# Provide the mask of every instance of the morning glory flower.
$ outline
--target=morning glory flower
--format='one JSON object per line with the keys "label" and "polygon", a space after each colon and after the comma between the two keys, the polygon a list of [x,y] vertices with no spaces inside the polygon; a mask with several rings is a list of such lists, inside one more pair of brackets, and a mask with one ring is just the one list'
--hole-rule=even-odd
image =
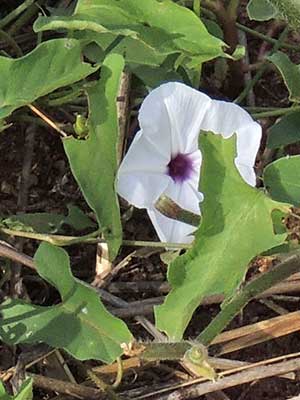
{"label": "morning glory flower", "polygon": [[198,190],[201,162],[201,153],[198,147],[198,138],[200,131],[210,131],[227,138],[237,133],[237,156],[235,160],[236,167],[244,180],[251,186],[256,186],[256,176],[253,168],[261,137],[261,126],[255,122],[247,112],[237,105],[229,102],[214,100],[202,93],[181,83],[171,82],[162,85],[154,90],[144,99],[138,115],[140,130],[136,135],[119,168],[117,179],[117,192],[126,200],[138,208],[145,208],[152,222],[161,241],[175,243],[190,243],[193,239],[192,234],[196,227],[167,217],[160,213],[155,207],[156,201],[163,195],[167,196],[181,207],[199,215],[200,211],[199,203],[203,200],[203,194]]}

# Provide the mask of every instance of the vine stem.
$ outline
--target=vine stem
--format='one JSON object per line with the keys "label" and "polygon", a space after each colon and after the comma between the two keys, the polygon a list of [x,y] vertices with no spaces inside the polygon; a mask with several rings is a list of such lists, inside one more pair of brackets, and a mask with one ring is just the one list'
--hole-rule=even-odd
{"label": "vine stem", "polygon": [[[275,45],[278,41],[278,39],[275,39],[268,36],[260,32],[254,30],[238,22],[236,22],[236,27],[240,30],[251,35],[269,43]],[[201,7],[201,13],[209,18],[215,20],[214,15],[212,11],[203,7]],[[280,43],[280,47],[289,49],[294,50],[299,50],[299,46],[290,44],[286,42]]]}
{"label": "vine stem", "polygon": [[[40,241],[44,241],[52,244],[58,246],[62,247],[82,243],[89,244],[102,243],[106,243],[105,239],[98,238],[100,231],[98,230],[90,234],[82,236],[69,236],[59,235],[43,234],[39,233],[14,230],[6,228],[0,228],[0,232],[2,232],[8,235],[26,238]],[[123,246],[138,247],[163,248],[182,249],[191,249],[193,244],[164,242],[148,241],[124,240],[122,242]]]}
{"label": "vine stem", "polygon": [[12,11],[3,18],[0,21],[0,29],[2,29],[11,22],[15,19],[24,11],[36,1],[34,0],[25,0],[21,5]]}
{"label": "vine stem", "polygon": [[250,300],[266,290],[297,272],[299,272],[300,266],[300,249],[291,254],[278,257],[281,262],[271,270],[254,279],[243,288],[237,291],[230,301],[226,303],[219,313],[201,333],[196,339],[205,345],[209,345],[212,341],[246,305]]}
{"label": "vine stem", "polygon": [[279,108],[275,110],[265,111],[263,112],[251,113],[252,117],[256,119],[271,117],[274,117],[288,114],[296,111],[300,111],[300,106],[292,106],[294,107],[284,108]]}
{"label": "vine stem", "polygon": [[[234,103],[239,104],[246,98],[249,92],[255,85],[260,79],[262,77],[268,66],[268,64],[267,63],[263,63],[256,73],[252,80],[249,81],[242,92],[240,94],[234,101]],[[280,35],[270,54],[272,54],[276,52],[281,46],[285,39],[288,34],[289,30],[288,26],[286,26]]]}
{"label": "vine stem", "polygon": [[[246,26],[237,22],[236,21],[236,25],[238,29],[247,33],[262,40],[274,45],[278,42],[278,39],[275,39],[265,35]],[[280,46],[281,47],[294,50],[299,50],[299,47],[295,45],[292,45],[288,43],[281,43]]]}
{"label": "vine stem", "polygon": [[[239,4],[239,0],[230,0],[227,7],[223,3],[221,0],[205,0],[204,5],[214,12],[220,25],[222,26],[224,35],[224,40],[229,46],[227,50],[228,54],[233,54],[238,45],[239,41],[238,34],[238,30],[236,26],[237,15],[237,11]],[[230,72],[229,74],[229,78],[226,82],[226,86],[225,90],[230,97],[234,97],[239,94],[243,86],[244,77],[241,60],[232,60],[228,59],[228,64]]]}
{"label": "vine stem", "polygon": [[15,35],[31,18],[35,16],[35,14],[39,11],[40,7],[44,4],[46,0],[38,0],[32,4],[21,14],[19,18],[14,21],[10,26],[8,30],[9,34],[11,35]]}
{"label": "vine stem", "polygon": [[16,56],[18,57],[22,57],[23,55],[23,53],[21,49],[17,43],[12,37],[11,35],[1,29],[0,30],[0,39],[2,39],[7,42],[14,51]]}

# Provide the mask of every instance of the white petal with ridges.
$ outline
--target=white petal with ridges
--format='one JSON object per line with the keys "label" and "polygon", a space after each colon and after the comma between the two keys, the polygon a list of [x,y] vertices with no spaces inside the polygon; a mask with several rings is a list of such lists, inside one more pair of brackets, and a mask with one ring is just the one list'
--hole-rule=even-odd
{"label": "white petal with ridges", "polygon": [[162,242],[175,243],[191,243],[194,239],[193,235],[192,235],[196,228],[192,226],[169,218],[164,216],[158,211],[152,208],[147,210],[148,214],[153,225],[159,237]]}
{"label": "white petal with ridges", "polygon": [[253,167],[260,144],[262,134],[262,130],[260,125],[252,120],[252,123],[244,126],[245,127],[240,128],[237,134],[237,156],[236,160],[238,163],[247,165]]}
{"label": "white petal with ridges", "polygon": [[[176,155],[179,152],[185,154],[193,152],[198,149],[198,138],[202,122],[206,112],[209,108],[212,100],[204,94],[181,83],[169,83],[168,85],[174,89],[171,96],[166,97],[165,101],[170,119],[172,121],[173,147],[173,151]],[[178,143],[178,148],[176,147]]]}
{"label": "white petal with ridges", "polygon": [[[158,211],[153,208],[147,210],[150,218],[161,241],[172,243],[190,243],[194,240],[192,234],[196,229],[195,227],[173,219],[166,217]],[[177,204],[181,207],[196,214],[200,214],[199,202],[203,200],[203,195],[197,191],[193,185],[189,182],[184,182],[181,184],[175,183],[172,181],[165,190],[164,194],[174,201]]]}
{"label": "white petal with ridges", "polygon": [[230,138],[235,132],[237,136],[237,156],[235,160],[235,163],[243,179],[251,186],[255,186],[256,182],[255,174],[253,168],[255,160],[260,144],[262,132],[260,125],[254,121],[248,113],[236,104],[223,101],[213,100],[211,107],[205,116],[202,123],[201,130],[210,131],[217,134],[221,134],[225,138]]}
{"label": "white petal with ridges", "polygon": [[172,181],[165,190],[164,194],[172,200],[182,208],[194,213],[200,214],[199,202],[203,200],[203,195],[197,191],[197,189],[188,181],[179,184]]}
{"label": "white petal with ridges", "polygon": [[222,101],[216,100],[212,100],[211,105],[202,122],[201,130],[210,131],[217,134],[221,134],[225,138],[229,138],[233,133],[237,133],[240,129],[252,123],[255,123],[250,115],[243,109],[239,106],[233,103]]}
{"label": "white petal with ridges", "polygon": [[118,193],[130,203],[139,208],[146,208],[152,206],[157,200],[170,182],[171,178],[166,174],[167,170],[166,166],[169,162],[168,155],[160,154],[144,134],[141,130],[135,137],[127,153],[122,162],[118,171],[116,184]]}
{"label": "white petal with ridges", "polygon": [[161,174],[157,174],[149,172],[137,172],[133,173],[120,175],[117,182],[117,190],[119,195],[138,208],[148,208],[153,206],[158,199],[164,192],[170,182],[171,178],[169,176]]}
{"label": "white petal with ridges", "polygon": [[[184,154],[192,152],[198,149],[198,137],[203,117],[210,105],[211,99],[206,95],[181,83],[175,82],[171,82],[162,85],[152,91],[145,99],[140,110],[139,117],[140,125],[142,129],[152,130],[151,139],[160,141],[159,137],[168,131],[171,141],[169,152],[176,156],[179,152]],[[163,150],[167,151],[166,146]]]}

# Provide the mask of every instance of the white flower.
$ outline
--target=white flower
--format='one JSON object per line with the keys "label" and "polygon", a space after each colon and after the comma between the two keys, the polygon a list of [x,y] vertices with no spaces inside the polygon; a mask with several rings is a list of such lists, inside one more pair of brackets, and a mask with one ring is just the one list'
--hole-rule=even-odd
{"label": "white flower", "polygon": [[251,117],[247,112],[237,105],[224,101],[212,100],[206,95],[181,83],[171,82],[160,86],[154,90],[145,98],[139,113],[139,122],[141,130],[137,133],[130,147],[119,168],[117,179],[117,192],[130,203],[139,208],[146,208],[148,213],[161,241],[175,243],[190,243],[193,239],[192,233],[195,229],[193,226],[168,218],[155,209],[154,205],[161,195],[166,195],[181,207],[194,213],[200,214],[199,202],[203,201],[203,195],[198,190],[201,161],[201,153],[198,149],[198,137],[200,130],[213,132],[227,138],[236,133],[237,137],[237,155],[235,163],[243,179],[250,185],[255,186],[256,180],[253,168],[261,137],[261,127]]}

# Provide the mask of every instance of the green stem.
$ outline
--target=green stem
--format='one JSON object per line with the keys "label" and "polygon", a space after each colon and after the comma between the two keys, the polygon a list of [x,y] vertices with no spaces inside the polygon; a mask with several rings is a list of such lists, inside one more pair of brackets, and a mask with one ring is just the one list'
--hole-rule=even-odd
{"label": "green stem", "polygon": [[71,103],[78,99],[80,95],[81,96],[82,96],[83,90],[81,89],[76,89],[78,90],[71,91],[67,94],[61,97],[51,100],[52,99],[47,100],[47,105],[51,107],[55,107],[63,105],[67,103]]}
{"label": "green stem", "polygon": [[274,117],[288,114],[292,113],[296,111],[300,111],[300,106],[296,106],[294,107],[284,108],[280,108],[276,110],[264,111],[266,112],[251,113],[252,117],[256,119],[271,117]]}
{"label": "green stem", "polygon": [[39,0],[35,3],[30,5],[26,11],[22,14],[20,16],[9,28],[8,31],[10,35],[14,35],[24,26],[35,16],[39,10],[39,6],[42,6],[45,2],[47,0]]}
{"label": "green stem", "polygon": [[22,4],[15,9],[0,20],[0,29],[2,29],[11,22],[15,19],[24,11],[31,5],[33,4],[35,0],[25,0]]}
{"label": "green stem", "polygon": [[21,57],[23,56],[23,53],[21,49],[14,39],[7,33],[0,28],[0,39],[2,39],[7,42],[14,51],[16,56]]}
{"label": "green stem", "polygon": [[86,97],[79,98],[79,96],[83,96],[84,92],[89,88],[93,88],[94,84],[93,82],[87,82],[85,79],[79,82],[81,83],[76,83],[72,85],[67,88],[62,90],[58,93],[51,93],[44,101],[46,105],[51,107],[58,106],[68,103],[72,102],[73,103],[82,102]]}
{"label": "green stem", "polygon": [[[231,55],[234,53],[239,43],[238,32],[236,25],[237,13],[237,8],[239,4],[239,0],[230,0],[228,7],[226,8],[221,0],[211,1],[206,0],[204,3],[210,10],[214,12],[220,25],[222,26],[224,37],[224,42],[229,46],[226,52]],[[241,60],[234,60],[230,59],[227,60],[229,68],[229,78],[226,80],[224,89],[227,95],[232,98],[236,97],[243,87],[244,77],[242,67]]]}
{"label": "green stem", "polygon": [[[10,229],[1,227],[0,231],[8,235],[26,238],[40,241],[44,241],[53,244],[57,246],[67,246],[81,243],[90,244],[101,243],[105,243],[105,240],[99,238],[100,229],[92,233],[82,236],[71,236],[57,235],[45,234],[15,230]],[[163,242],[145,241],[123,240],[122,243],[124,246],[137,247],[163,248],[182,249],[188,249],[192,248],[192,244]]]}
{"label": "green stem", "polygon": [[228,303],[227,302],[219,313],[206,328],[201,333],[196,339],[206,346],[210,344],[212,341],[246,305],[250,300],[271,287],[287,278],[294,273],[299,272],[300,266],[300,251],[298,250],[292,254],[286,255],[281,258],[281,262],[271,270],[261,275],[257,278],[253,280],[244,287],[237,291],[237,292]]}
{"label": "green stem", "polygon": [[[237,22],[236,23],[237,28],[246,33],[251,34],[251,35],[269,43],[275,45],[278,41],[278,40],[267,36],[263,34],[248,27]],[[299,50],[299,46],[288,44],[290,43],[282,43],[281,42],[280,47],[282,47],[294,50]]]}
{"label": "green stem", "polygon": [[[244,25],[240,23],[236,22],[236,27],[240,30],[264,41],[274,45],[278,42],[278,39],[275,39],[263,34]],[[211,10],[201,7],[201,13],[208,17],[210,19],[215,20],[215,17]],[[290,44],[288,43],[281,43],[280,46],[281,48],[285,48],[293,50],[299,50],[299,46]]]}
{"label": "green stem", "polygon": [[146,241],[125,240],[123,240],[122,243],[124,246],[141,247],[160,248],[164,248],[179,249],[177,250],[184,249],[191,249],[193,244],[181,243],[162,242]]}
{"label": "green stem", "polygon": [[200,0],[193,0],[193,10],[196,15],[200,18],[201,14],[201,7]]}
{"label": "green stem", "polygon": [[150,362],[154,361],[173,360],[180,360],[184,356],[185,352],[191,348],[192,344],[186,340],[181,342],[171,342],[173,343],[168,342],[164,343],[164,342],[158,343],[160,342],[152,342],[144,345],[145,349],[140,356],[141,359]]}
{"label": "green stem", "polygon": [[102,241],[98,238],[101,232],[102,231],[98,230],[89,234],[77,237],[75,236],[69,236],[59,235],[45,234],[33,232],[28,232],[24,231],[14,230],[6,228],[0,228],[0,231],[8,235],[43,241],[50,243],[57,246],[67,246],[80,243],[96,243]]}
{"label": "green stem", "polygon": [[280,107],[270,107],[248,106],[244,106],[246,107],[242,107],[250,113],[268,112],[271,111],[281,110],[284,108]]}
{"label": "green stem", "polygon": [[[253,79],[248,82],[244,89],[241,93],[235,100],[234,102],[238,104],[242,102],[247,96],[250,91],[261,78],[266,70],[269,64],[265,63],[264,63],[257,71]],[[289,31],[289,27],[285,27],[285,28],[279,37],[270,54],[272,54],[276,52],[281,46],[281,45],[285,39]]]}

